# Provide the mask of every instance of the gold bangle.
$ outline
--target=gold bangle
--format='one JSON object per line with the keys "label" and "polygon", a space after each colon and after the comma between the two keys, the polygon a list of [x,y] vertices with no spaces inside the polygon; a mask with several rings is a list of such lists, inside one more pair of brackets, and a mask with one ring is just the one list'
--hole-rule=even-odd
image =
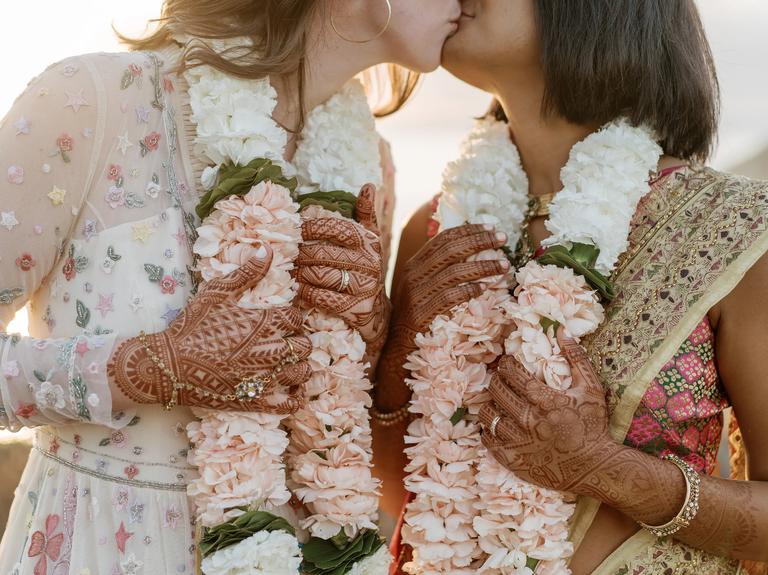
{"label": "gold bangle", "polygon": [[688,464],[680,458],[674,455],[669,454],[662,457],[661,459],[671,461],[677,465],[683,473],[686,483],[686,496],[681,510],[672,520],[662,525],[656,526],[651,526],[639,521],[638,522],[641,526],[657,537],[664,537],[675,533],[682,528],[687,528],[696,515],[698,510],[699,488],[700,478],[697,472]]}

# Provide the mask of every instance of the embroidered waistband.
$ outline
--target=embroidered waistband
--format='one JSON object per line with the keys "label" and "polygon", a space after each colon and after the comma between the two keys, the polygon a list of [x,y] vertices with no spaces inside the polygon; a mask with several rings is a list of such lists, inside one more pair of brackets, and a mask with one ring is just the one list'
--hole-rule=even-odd
{"label": "embroidered waistband", "polygon": [[186,483],[163,483],[112,476],[77,464],[62,458],[42,447],[35,441],[32,446],[42,455],[58,463],[85,475],[112,482],[137,487],[168,491],[185,492],[187,488]]}

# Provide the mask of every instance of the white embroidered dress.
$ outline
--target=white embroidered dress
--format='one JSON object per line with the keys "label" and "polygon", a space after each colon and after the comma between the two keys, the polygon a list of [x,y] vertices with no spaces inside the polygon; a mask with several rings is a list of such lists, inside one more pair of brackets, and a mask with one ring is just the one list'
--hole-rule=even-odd
{"label": "white embroidered dress", "polygon": [[[0,551],[0,575],[161,574],[195,572],[194,517],[185,489],[198,472],[185,461],[190,446],[184,427],[194,418],[189,408],[177,407],[167,413],[158,405],[113,413],[105,368],[117,339],[164,330],[190,297],[190,255],[183,214],[193,214],[201,193],[200,177],[204,168],[189,152],[195,129],[188,121],[187,85],[182,78],[166,73],[180,53],[176,48],[154,53],[93,54],[60,61],[32,81],[0,126],[0,327],[5,327],[19,308],[29,301],[31,338],[3,337],[0,341],[0,425],[14,429],[37,426],[34,448],[18,489]],[[384,146],[385,187],[376,198],[386,244],[392,207],[392,167]]]}

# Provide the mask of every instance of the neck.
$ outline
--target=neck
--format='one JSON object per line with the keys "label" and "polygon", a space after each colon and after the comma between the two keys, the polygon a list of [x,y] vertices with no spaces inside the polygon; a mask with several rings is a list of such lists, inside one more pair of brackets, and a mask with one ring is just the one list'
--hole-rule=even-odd
{"label": "neck", "polygon": [[530,84],[522,85],[518,83],[497,86],[494,92],[501,103],[509,120],[511,136],[520,154],[522,165],[528,177],[530,194],[541,195],[559,192],[563,186],[560,180],[560,172],[568,160],[571,147],[598,129],[599,125],[575,125],[557,117],[542,118],[541,106],[544,90],[542,81],[537,89],[531,91]]}
{"label": "neck", "polygon": [[[363,71],[385,60],[379,43],[356,44],[345,41],[338,37],[329,26],[318,20],[316,39],[308,43],[312,46],[307,56],[303,99],[303,108],[307,112],[322,104],[341,89],[344,84]],[[277,105],[273,113],[273,119],[289,130],[289,143],[286,150],[286,160],[291,158],[295,149],[297,133],[291,133],[299,123],[302,104],[299,99],[299,86],[298,75],[289,77],[271,78],[271,82],[278,94]]]}

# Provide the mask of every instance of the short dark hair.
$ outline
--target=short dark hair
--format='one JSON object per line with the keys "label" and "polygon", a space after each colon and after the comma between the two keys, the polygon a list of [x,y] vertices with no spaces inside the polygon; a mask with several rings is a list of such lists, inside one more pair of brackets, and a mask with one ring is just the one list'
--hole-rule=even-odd
{"label": "short dark hair", "polygon": [[[704,162],[715,145],[720,109],[720,91],[710,47],[694,0],[534,0],[537,22],[541,37],[541,57],[546,81],[542,112],[544,116],[559,115],[573,124],[604,123],[625,115],[635,125],[647,125],[654,129],[666,154],[688,160]],[[501,120],[507,120],[497,100],[488,112]]]}

